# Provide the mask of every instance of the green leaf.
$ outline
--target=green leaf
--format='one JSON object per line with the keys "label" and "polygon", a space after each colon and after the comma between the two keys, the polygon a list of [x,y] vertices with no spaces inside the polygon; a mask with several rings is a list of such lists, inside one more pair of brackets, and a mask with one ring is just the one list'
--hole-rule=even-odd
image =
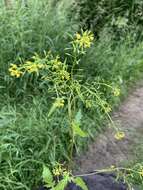
{"label": "green leaf", "polygon": [[82,190],[88,190],[87,186],[83,180],[82,178],[78,177],[74,179],[73,182],[78,186],[82,188]]}
{"label": "green leaf", "polygon": [[79,135],[81,137],[86,137],[89,135],[80,128],[78,123],[73,122],[72,125],[72,127],[74,135]]}
{"label": "green leaf", "polygon": [[0,86],[0,89],[4,89],[5,87],[4,86]]}
{"label": "green leaf", "polygon": [[49,118],[51,116],[56,109],[56,106],[53,104],[49,111],[48,116]]}
{"label": "green leaf", "polygon": [[64,190],[68,183],[67,177],[66,179],[63,179],[57,183],[59,184],[56,185],[56,188],[55,186],[53,190]]}
{"label": "green leaf", "polygon": [[0,112],[0,127],[3,127],[11,123],[16,120],[16,116],[13,114],[6,113],[2,114]]}
{"label": "green leaf", "polygon": [[46,185],[52,186],[54,182],[53,181],[53,176],[49,168],[44,165],[43,167],[43,171],[42,175],[44,183],[46,183]]}
{"label": "green leaf", "polygon": [[82,115],[81,110],[80,108],[75,117],[75,119],[76,123],[80,124],[81,123]]}

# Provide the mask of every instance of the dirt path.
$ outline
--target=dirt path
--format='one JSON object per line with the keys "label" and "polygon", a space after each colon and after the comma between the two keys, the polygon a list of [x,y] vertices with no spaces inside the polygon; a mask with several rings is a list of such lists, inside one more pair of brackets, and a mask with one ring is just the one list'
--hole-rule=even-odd
{"label": "dirt path", "polygon": [[76,165],[80,168],[79,171],[82,172],[88,172],[98,169],[102,169],[109,166],[114,165],[118,166],[122,164],[122,163],[126,161],[130,161],[136,158],[136,155],[134,150],[133,152],[133,147],[135,147],[143,137],[143,81],[142,84],[138,85],[138,87],[131,92],[127,99],[121,104],[118,111],[114,113],[112,118],[117,125],[120,126],[121,130],[125,131],[126,135],[125,139],[120,141],[117,141],[114,137],[114,133],[113,129],[109,128],[95,139],[97,140],[90,145],[89,146],[88,151],[76,159]]}

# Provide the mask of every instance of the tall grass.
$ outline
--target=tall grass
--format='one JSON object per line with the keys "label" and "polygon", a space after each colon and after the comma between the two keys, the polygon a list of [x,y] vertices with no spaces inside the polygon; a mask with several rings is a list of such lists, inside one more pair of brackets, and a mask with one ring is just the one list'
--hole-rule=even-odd
{"label": "tall grass", "polygon": [[102,33],[99,40],[96,42],[94,46],[89,53],[85,56],[83,60],[83,64],[86,69],[86,77],[91,79],[96,77],[98,81],[99,77],[100,78],[108,83],[118,85],[122,87],[127,85],[127,83],[135,81],[136,79],[142,75],[143,67],[142,60],[143,62],[143,57],[142,52],[143,48],[143,44],[140,40],[140,42],[136,42],[132,35],[128,35],[121,41],[114,41],[113,37],[108,33]]}
{"label": "tall grass", "polygon": [[[0,162],[1,166],[0,175],[0,190],[6,189],[7,190],[19,189],[23,190],[26,189],[30,190],[41,180],[41,176],[42,164],[47,163],[53,163],[59,160],[67,160],[67,151],[66,151],[68,140],[64,131],[59,124],[59,120],[57,117],[54,121],[50,122],[47,117],[45,110],[46,110],[46,105],[40,105],[40,101],[37,102],[35,101],[34,105],[29,105],[27,109],[25,106],[27,105],[17,106],[16,110],[10,106],[6,106],[2,109],[0,114],[1,118],[1,128],[0,139]],[[11,116],[11,120],[9,119]]]}
{"label": "tall grass", "polygon": [[[1,101],[0,105],[1,109],[0,116],[0,175],[0,189],[3,190],[30,189],[40,181],[42,164],[54,162],[57,160],[68,160],[67,152],[68,138],[66,135],[64,118],[62,122],[58,115],[53,122],[47,119],[47,113],[48,105],[47,98],[40,95],[35,98],[34,95],[28,96],[23,101],[18,102],[15,96],[11,93],[18,89],[16,88],[12,82],[11,91],[9,91],[9,84],[8,68],[10,63],[18,63],[20,58],[27,59],[32,56],[34,52],[42,54],[45,49],[47,51],[52,50],[52,52],[62,52],[68,39],[67,33],[73,33],[78,26],[68,17],[68,8],[70,7],[70,3],[65,3],[66,1],[59,2],[54,5],[49,1],[30,0],[27,7],[21,6],[19,3],[14,5],[12,9],[5,9],[4,4],[0,6],[0,18],[1,22],[0,29],[0,91]],[[61,125],[64,122],[64,130],[59,125],[59,119]]]}
{"label": "tall grass", "polygon": [[7,9],[3,3],[0,8],[0,60],[0,86],[5,86],[5,90],[10,94],[9,90],[11,87],[13,92],[17,92],[17,90],[19,95],[23,91],[22,87],[21,89],[17,86],[17,82],[12,83],[8,75],[8,68],[11,63],[17,63],[21,62],[18,60],[22,59],[24,60],[30,58],[36,51],[39,55],[43,54],[44,50],[48,52],[50,50],[56,54],[60,54],[65,47],[68,40],[67,33],[71,34],[76,30],[78,26],[69,16],[69,9],[72,2],[68,3],[64,0],[58,2],[54,1],[36,0],[28,0],[28,6],[26,7],[20,4],[21,1],[12,1],[16,2],[11,9]]}
{"label": "tall grass", "polygon": [[[17,61],[20,57],[27,58],[31,56],[35,52],[39,53],[43,53],[43,50],[48,50],[49,48],[53,51],[61,51],[64,47],[66,41],[65,36],[66,33],[74,31],[76,26],[74,24],[71,19],[68,18],[68,11],[70,4],[64,3],[64,1],[57,3],[53,6],[51,1],[46,1],[30,0],[27,7],[21,6],[18,4],[14,5],[12,9],[6,10],[5,6],[1,6],[0,11],[0,22],[1,20],[0,29],[0,68],[6,68],[7,70],[8,63]],[[64,9],[63,7],[64,4]]]}

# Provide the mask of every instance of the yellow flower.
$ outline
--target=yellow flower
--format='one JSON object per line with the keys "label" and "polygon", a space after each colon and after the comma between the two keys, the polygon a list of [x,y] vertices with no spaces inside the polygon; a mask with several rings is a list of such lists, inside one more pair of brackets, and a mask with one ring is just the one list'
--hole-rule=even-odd
{"label": "yellow flower", "polygon": [[63,177],[70,177],[72,175],[70,171],[66,171],[66,169],[63,173]]}
{"label": "yellow flower", "polygon": [[62,173],[62,171],[57,168],[53,169],[53,174],[56,176],[60,176]]}
{"label": "yellow flower", "polygon": [[29,61],[27,61],[24,65],[25,70],[29,73],[33,73],[34,72],[38,73],[39,69],[41,69],[45,68],[44,64],[38,63],[40,64]]}
{"label": "yellow flower", "polygon": [[115,88],[113,92],[114,96],[119,96],[120,94],[120,89],[119,88]]}
{"label": "yellow flower", "polygon": [[92,31],[86,31],[81,33],[83,34],[81,35],[78,33],[77,32],[75,36],[76,36],[75,44],[76,43],[77,44],[82,48],[89,48],[91,46],[93,39],[94,41],[94,37],[93,33],[90,32]]}
{"label": "yellow flower", "polygon": [[76,37],[78,40],[81,39],[81,35],[78,33],[76,33]]}
{"label": "yellow flower", "polygon": [[11,76],[19,78],[21,76],[22,72],[18,70],[12,70],[10,73]]}
{"label": "yellow flower", "polygon": [[140,176],[143,177],[143,169],[140,171],[139,172]]}
{"label": "yellow flower", "polygon": [[65,173],[65,168],[63,168],[61,164],[57,164],[53,170],[52,171],[55,176],[59,176],[63,174],[64,171]]}
{"label": "yellow flower", "polygon": [[30,66],[27,66],[27,70],[29,73],[38,72],[38,68],[37,65],[34,64]]}
{"label": "yellow flower", "polygon": [[10,68],[15,69],[17,69],[17,65],[15,64],[10,64]]}
{"label": "yellow flower", "polygon": [[107,104],[105,108],[105,113],[108,113],[112,111],[112,110],[111,106]]}
{"label": "yellow flower", "polygon": [[60,71],[60,76],[62,80],[69,80],[70,79],[70,75],[67,71],[63,70]]}
{"label": "yellow flower", "polygon": [[59,67],[60,67],[62,63],[59,59],[61,57],[57,56],[55,59],[51,60],[52,66],[53,64],[52,69],[54,70],[55,69],[59,69]]}
{"label": "yellow flower", "polygon": [[55,176],[59,176],[60,174],[59,170],[57,169],[53,169],[53,173]]}
{"label": "yellow flower", "polygon": [[54,106],[60,108],[64,107],[64,104],[65,102],[63,98],[57,98],[54,104]]}
{"label": "yellow flower", "polygon": [[19,70],[16,64],[11,64],[9,70],[11,76],[18,78],[23,74],[23,72]]}
{"label": "yellow flower", "polygon": [[40,69],[44,69],[45,67],[45,65],[40,63],[36,66]]}
{"label": "yellow flower", "polygon": [[124,138],[125,137],[125,133],[123,131],[119,131],[114,135],[115,139],[120,140]]}

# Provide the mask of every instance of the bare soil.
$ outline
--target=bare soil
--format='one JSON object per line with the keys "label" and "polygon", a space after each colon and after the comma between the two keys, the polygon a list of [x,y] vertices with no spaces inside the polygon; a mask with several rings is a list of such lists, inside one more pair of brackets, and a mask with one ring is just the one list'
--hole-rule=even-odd
{"label": "bare soil", "polygon": [[88,150],[81,155],[76,158],[75,159],[76,166],[78,166],[78,172],[82,173],[85,172],[90,172],[94,170],[101,169],[108,167],[112,165],[120,166],[125,162],[131,161],[135,159],[136,159],[136,154],[134,150],[133,152],[133,147],[135,147],[139,142],[143,135],[143,81],[141,84],[137,85],[137,87],[131,90],[127,98],[123,101],[118,110],[114,114],[113,112],[112,118],[115,123],[120,129],[124,131],[126,135],[124,139],[120,141],[116,140],[114,137],[115,132],[113,128],[109,127],[101,134],[97,137],[93,143],[89,145]]}

